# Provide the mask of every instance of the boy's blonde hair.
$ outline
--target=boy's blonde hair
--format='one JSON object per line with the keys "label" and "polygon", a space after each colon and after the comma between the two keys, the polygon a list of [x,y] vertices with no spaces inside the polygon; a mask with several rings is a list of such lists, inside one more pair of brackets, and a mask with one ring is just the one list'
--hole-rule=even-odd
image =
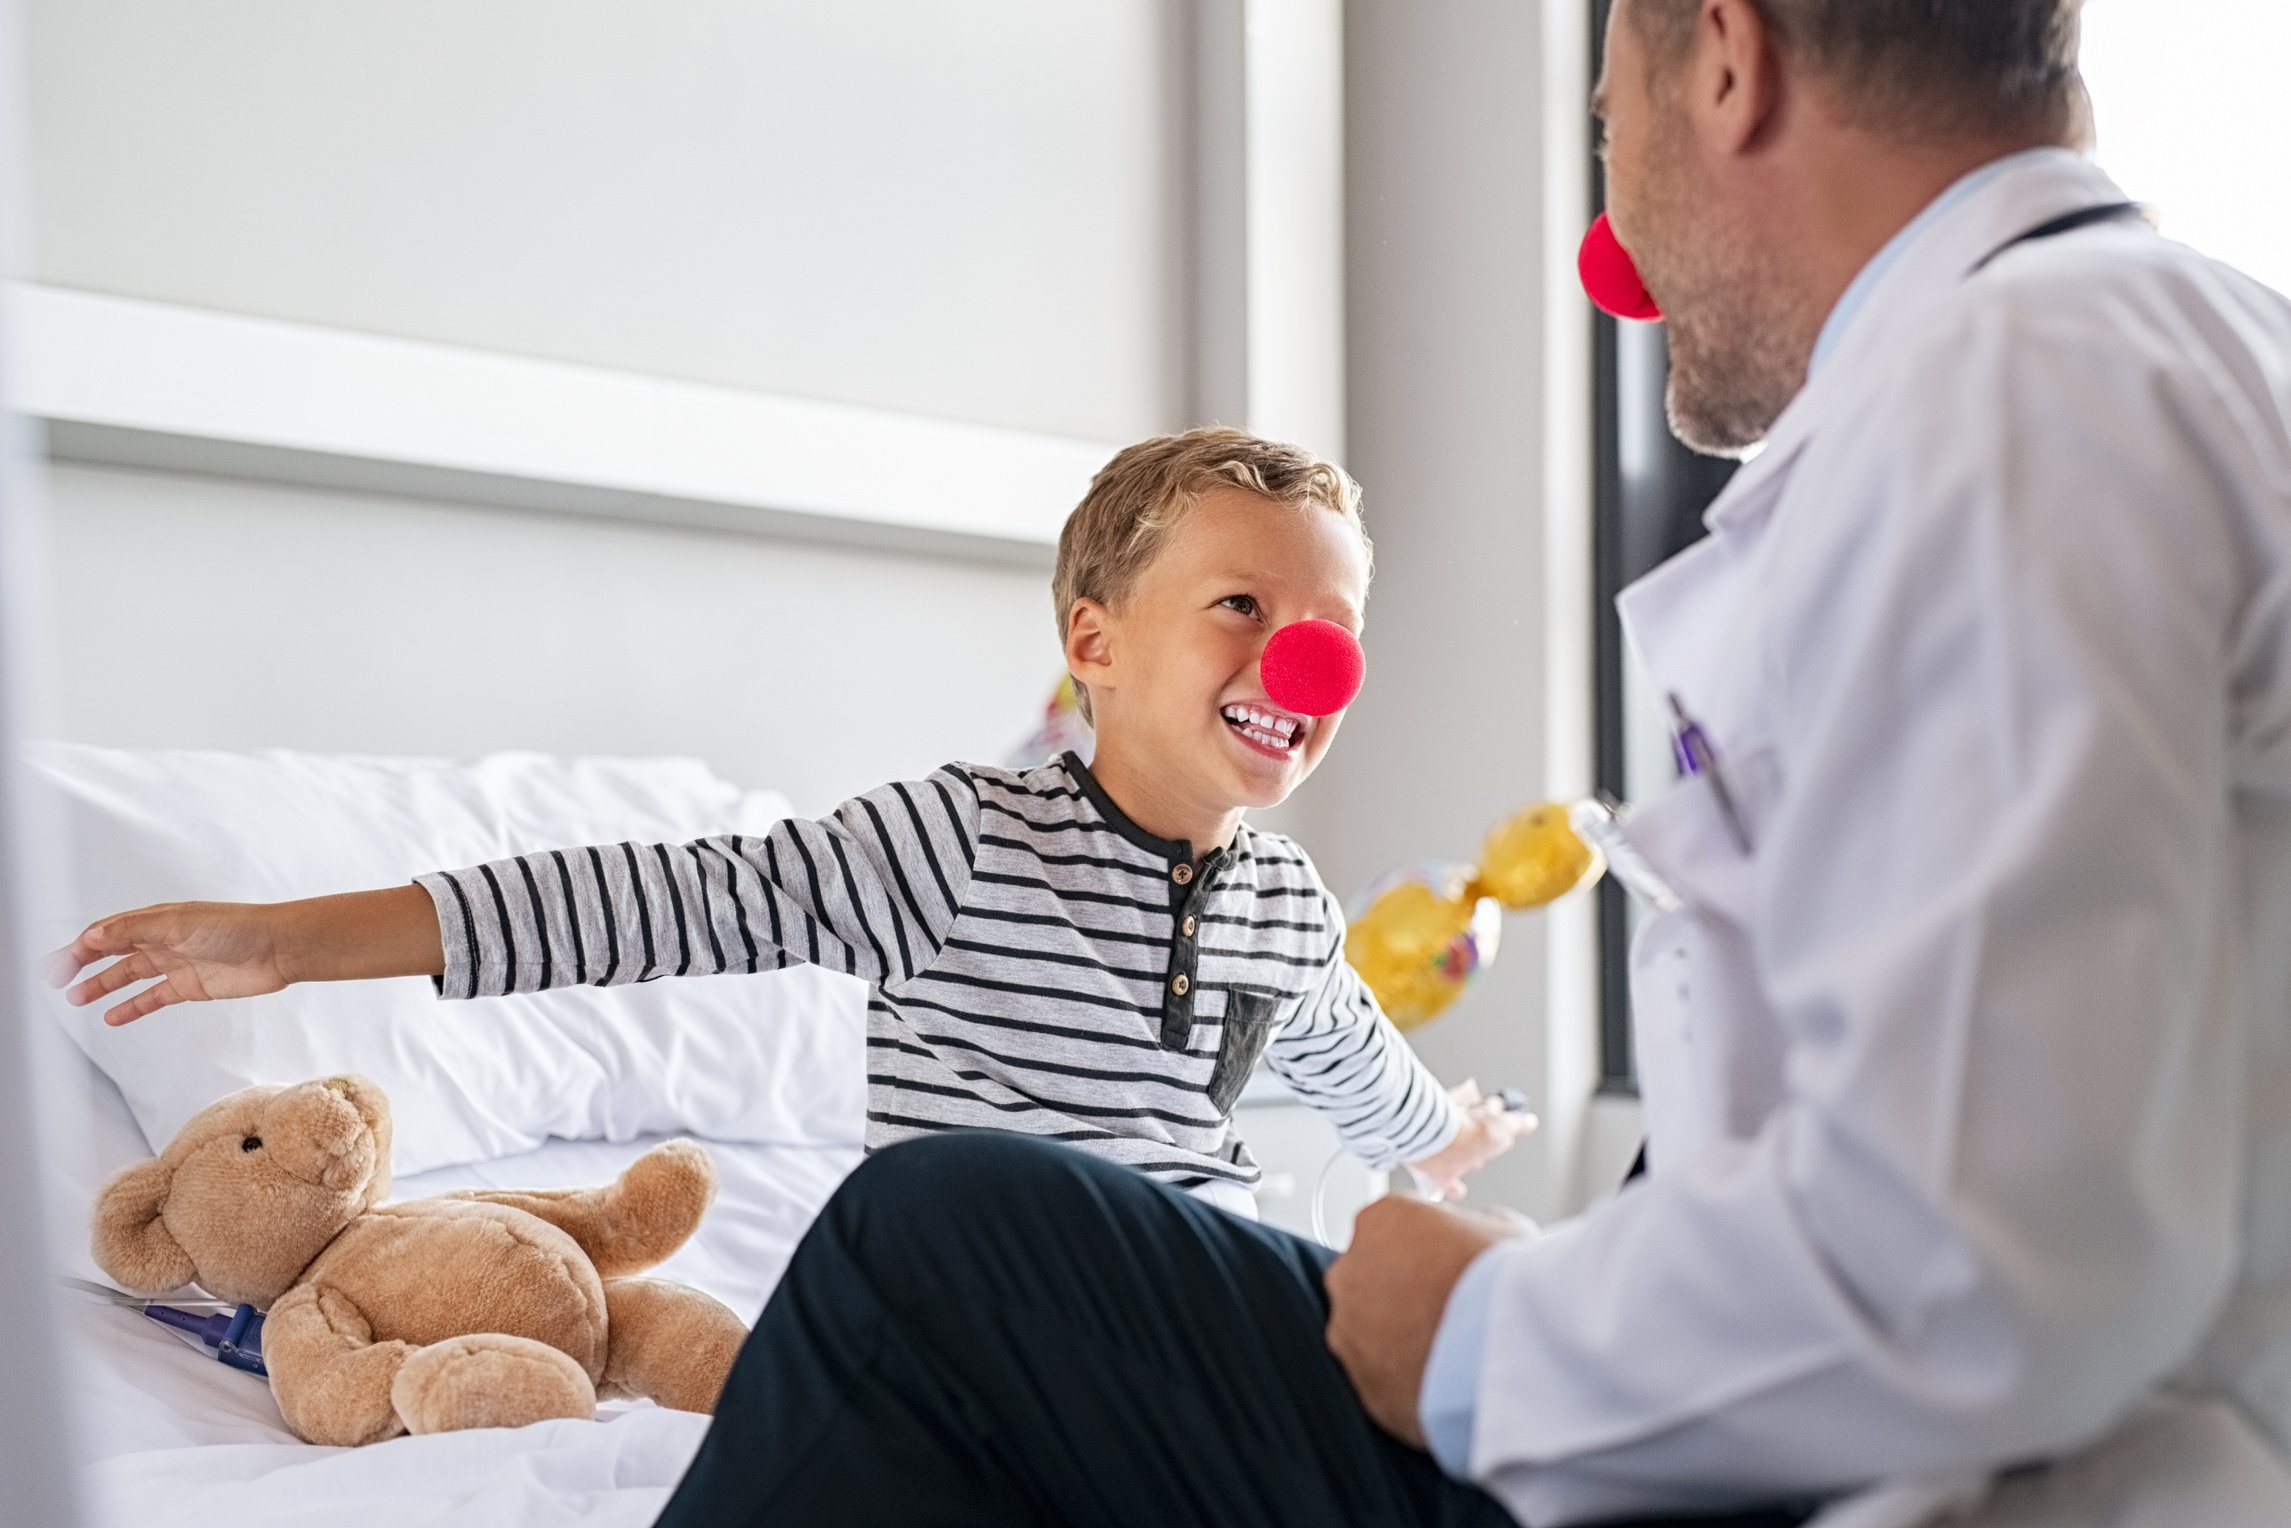
{"label": "boy's blonde hair", "polygon": [[[1362,520],[1359,487],[1341,468],[1299,447],[1224,427],[1204,427],[1142,441],[1118,452],[1098,473],[1061,531],[1052,592],[1061,644],[1066,638],[1075,601],[1086,598],[1111,606],[1121,601],[1160,551],[1173,529],[1204,493],[1219,487],[1236,486],[1293,509],[1321,509],[1339,513],[1359,536],[1365,554],[1373,551]],[[1077,698],[1085,719],[1091,714],[1087,687],[1076,681]]]}

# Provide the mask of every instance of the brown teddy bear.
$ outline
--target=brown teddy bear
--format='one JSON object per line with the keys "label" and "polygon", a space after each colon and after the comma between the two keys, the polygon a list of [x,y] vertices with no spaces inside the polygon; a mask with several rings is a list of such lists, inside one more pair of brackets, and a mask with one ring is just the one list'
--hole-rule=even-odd
{"label": "brown teddy bear", "polygon": [[747,1330],[719,1301],[685,1285],[630,1276],[663,1261],[692,1234],[715,1192],[713,1164],[697,1144],[673,1140],[643,1155],[609,1187],[541,1192],[473,1191],[389,1205],[390,1108],[379,1087],[359,1076],[246,1089],[193,1116],[158,1158],[128,1169],[109,1182],[95,1208],[94,1257],[122,1288],[152,1296],[195,1282],[220,1299],[267,1309],[262,1345],[275,1397],[288,1427],[310,1443],[354,1446],[395,1436],[593,1416],[599,1392],[638,1395],[679,1410],[711,1412]]}

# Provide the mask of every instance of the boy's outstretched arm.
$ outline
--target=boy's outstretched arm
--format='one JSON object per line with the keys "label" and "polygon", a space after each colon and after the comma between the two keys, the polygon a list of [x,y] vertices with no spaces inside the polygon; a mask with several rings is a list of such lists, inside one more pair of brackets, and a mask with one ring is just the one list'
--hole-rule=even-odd
{"label": "boy's outstretched arm", "polygon": [[121,1025],[174,1003],[267,994],[296,982],[429,975],[447,997],[497,995],[581,983],[611,985],[663,976],[763,969],[805,961],[882,984],[908,977],[936,954],[959,913],[979,838],[977,793],[961,770],[950,767],[915,785],[890,785],[846,803],[825,821],[787,819],[761,837],[555,851],[422,877],[412,886],[278,904],[167,903],[102,919],[49,959],[49,979],[61,988],[106,956],[119,959],[70,987],[69,1000],[82,1006],[143,981],[158,980],[106,1012],[106,1022]]}
{"label": "boy's outstretched arm", "polygon": [[445,952],[439,992],[447,998],[490,997],[577,984],[611,986],[666,977],[763,971],[805,962],[885,987],[911,978],[935,960],[961,912],[980,836],[978,794],[957,765],[921,781],[889,785],[848,801],[825,819],[785,818],[760,835],[717,836],[684,844],[622,844],[541,852],[417,878],[430,898]]}
{"label": "boy's outstretched arm", "polygon": [[[430,896],[417,885],[270,904],[191,902],[161,904],[100,919],[49,958],[47,976],[79,1007],[148,980],[155,983],[109,1008],[105,1023],[122,1025],[176,1003],[260,995],[300,982],[442,974],[444,964],[439,925]],[[114,957],[113,963],[74,983],[89,965]]]}

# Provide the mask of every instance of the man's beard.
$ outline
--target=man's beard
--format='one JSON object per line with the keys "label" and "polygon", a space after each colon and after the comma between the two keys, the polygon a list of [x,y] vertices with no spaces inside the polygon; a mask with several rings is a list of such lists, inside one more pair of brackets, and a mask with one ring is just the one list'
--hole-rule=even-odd
{"label": "man's beard", "polygon": [[1747,274],[1739,267],[1718,275],[1697,298],[1670,311],[1667,326],[1670,366],[1665,406],[1671,431],[1691,449],[1708,455],[1741,457],[1763,440],[1806,381],[1813,331],[1788,305],[1774,300],[1781,290],[1771,279]]}
{"label": "man's beard", "polygon": [[1714,456],[1742,456],[1761,441],[1803,386],[1820,319],[1796,293],[1796,285],[1742,228],[1724,223],[1689,181],[1687,149],[1682,122],[1655,145],[1633,229],[1639,248],[1633,251],[1665,311],[1670,363],[1666,405],[1671,430],[1689,448]]}

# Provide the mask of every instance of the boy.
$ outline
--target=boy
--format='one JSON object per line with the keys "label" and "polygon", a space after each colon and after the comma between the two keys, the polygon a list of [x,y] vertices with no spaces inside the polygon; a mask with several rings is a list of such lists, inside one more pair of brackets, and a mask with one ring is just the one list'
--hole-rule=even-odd
{"label": "boy", "polygon": [[1300,718],[1271,705],[1256,672],[1266,638],[1288,622],[1325,618],[1358,633],[1371,569],[1356,487],[1341,470],[1296,448],[1209,428],[1132,445],[1104,467],[1062,531],[1053,593],[1067,660],[1097,739],[1093,767],[1070,755],[1026,773],[960,764],[856,798],[824,821],[786,820],[762,837],[550,851],[419,879],[410,887],[272,905],[170,904],[99,921],[59,956],[59,984],[101,956],[126,957],[71,988],[80,1005],[152,976],[162,979],[106,1014],[122,1024],[174,1002],[270,992],[291,982],[429,973],[447,998],[818,963],[869,982],[868,1148],[947,1128],[990,1128],[1054,1137],[1247,1214],[1258,1169],[1230,1126],[1236,1098],[1261,1056],[1375,1168],[1407,1163],[1439,1193],[1512,1144],[1520,1122],[1443,1094],[1344,960],[1340,910],[1296,845],[1245,825],[1245,809],[1282,802],[1326,753],[1342,717]]}

